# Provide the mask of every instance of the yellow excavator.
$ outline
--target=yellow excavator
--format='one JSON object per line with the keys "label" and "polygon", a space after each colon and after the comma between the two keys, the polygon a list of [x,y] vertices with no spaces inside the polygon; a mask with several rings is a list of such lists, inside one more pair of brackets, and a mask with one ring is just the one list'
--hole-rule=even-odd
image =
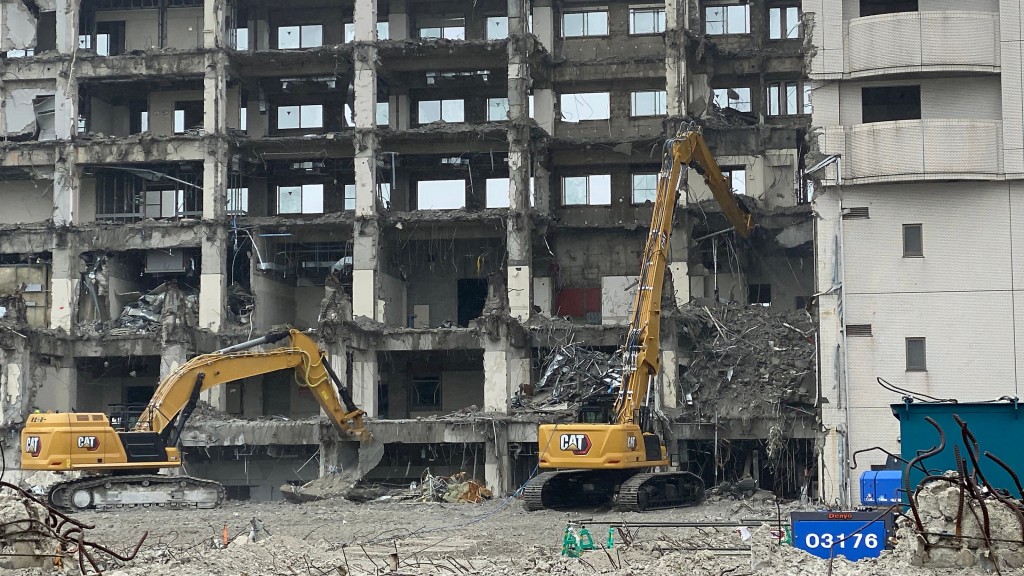
{"label": "yellow excavator", "polygon": [[[172,508],[216,508],[224,501],[225,491],[219,483],[198,478],[157,474],[159,469],[182,467],[181,455],[177,445],[188,419],[198,404],[201,392],[225,383],[280,370],[293,369],[296,383],[310,389],[314,397],[346,440],[367,441],[370,437],[363,420],[363,415],[313,339],[298,329],[271,332],[262,337],[191,359],[162,380],[131,431],[115,429],[107,415],[100,413],[35,413],[30,415],[22,433],[21,465],[23,469],[59,472],[85,472],[81,478],[56,484],[49,492],[50,503],[65,510],[103,509],[139,506],[162,506]],[[260,345],[276,343],[286,339],[288,345],[267,351],[251,350]]]}
{"label": "yellow excavator", "polygon": [[661,298],[673,221],[681,176],[686,168],[692,168],[702,175],[733,228],[742,237],[747,238],[754,228],[751,215],[733,197],[730,186],[710,151],[699,128],[690,124],[666,141],[653,210],[652,221],[644,253],[625,344],[623,378],[611,411],[582,409],[576,424],[542,424],[538,431],[539,467],[544,471],[527,482],[523,495],[526,509],[563,508],[602,504],[613,500],[620,509],[634,511],[695,505],[703,499],[704,487],[699,476],[683,471],[664,471],[670,464],[665,445],[655,430],[651,406],[651,395],[659,364]]}

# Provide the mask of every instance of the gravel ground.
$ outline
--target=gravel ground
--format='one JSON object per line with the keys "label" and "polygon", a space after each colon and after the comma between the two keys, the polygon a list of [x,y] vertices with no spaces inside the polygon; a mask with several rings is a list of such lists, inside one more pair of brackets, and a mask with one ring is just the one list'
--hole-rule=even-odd
{"label": "gravel ground", "polygon": [[[717,499],[696,508],[656,511],[638,514],[599,509],[569,513],[554,511],[524,512],[521,502],[513,499],[494,500],[479,505],[423,503],[412,501],[379,501],[357,504],[339,498],[298,505],[286,503],[230,503],[218,510],[192,511],[141,509],[78,514],[77,519],[93,525],[86,538],[120,550],[131,549],[145,531],[149,533],[134,561],[103,565],[104,573],[113,576],[237,576],[280,575],[334,576],[392,574],[505,575],[534,573],[697,576],[786,575],[824,576],[829,570],[828,563],[787,546],[776,546],[767,525],[752,528],[747,536],[732,528],[640,528],[629,546],[617,535],[614,549],[588,551],[579,559],[561,556],[562,535],[569,519],[612,522],[774,519],[777,513],[774,501]],[[984,573],[961,568],[938,571],[912,567],[907,552],[898,550],[877,560],[853,564],[837,559],[830,573],[838,575],[949,574]],[[53,573],[53,569],[0,569],[3,574],[30,576]],[[596,543],[605,543],[607,527],[590,524]],[[255,542],[248,541],[254,517],[265,530]],[[220,545],[225,525],[231,541],[226,548]],[[388,565],[397,550],[398,568],[393,573]],[[783,519],[797,506],[781,505]],[[79,574],[78,568],[69,561],[66,573]]]}

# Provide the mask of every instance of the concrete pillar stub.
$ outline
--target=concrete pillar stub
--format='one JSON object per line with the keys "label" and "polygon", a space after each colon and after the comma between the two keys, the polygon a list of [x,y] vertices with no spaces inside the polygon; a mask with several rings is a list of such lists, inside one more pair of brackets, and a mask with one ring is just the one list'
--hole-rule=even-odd
{"label": "concrete pillar stub", "polygon": [[352,394],[354,403],[370,417],[377,417],[379,409],[378,402],[378,365],[375,351],[362,351],[356,350],[354,354],[353,363]]}
{"label": "concrete pillar stub", "polygon": [[224,228],[218,227],[208,231],[202,246],[202,271],[200,279],[199,312],[199,327],[215,332],[220,331],[224,324],[226,303],[227,280],[227,233]]}
{"label": "concrete pillar stub", "polygon": [[74,312],[77,305],[77,297],[80,261],[75,253],[69,249],[57,249],[52,252],[51,277],[51,296],[50,329],[62,329],[69,333],[72,331],[73,325]]}
{"label": "concrete pillar stub", "polygon": [[222,48],[226,48],[225,37],[225,0],[204,0],[204,14],[203,47],[209,49]]}
{"label": "concrete pillar stub", "polygon": [[389,36],[391,40],[404,40],[410,38],[409,21],[405,0],[392,0],[389,4],[389,14],[388,18],[389,26]]}
{"label": "concrete pillar stub", "polygon": [[80,0],[56,0],[56,47],[58,52],[62,54],[71,54],[78,49],[80,6]]}

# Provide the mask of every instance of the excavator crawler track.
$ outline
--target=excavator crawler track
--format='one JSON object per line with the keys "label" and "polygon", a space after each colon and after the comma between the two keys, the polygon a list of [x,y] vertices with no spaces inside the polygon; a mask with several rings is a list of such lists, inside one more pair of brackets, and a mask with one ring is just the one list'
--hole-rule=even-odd
{"label": "excavator crawler track", "polygon": [[643,473],[634,475],[620,485],[616,506],[623,511],[642,512],[648,510],[683,507],[696,505],[703,501],[705,491],[703,481],[691,472],[667,472]]}
{"label": "excavator crawler track", "polygon": [[220,507],[225,498],[225,490],[218,482],[185,476],[151,475],[125,475],[83,478],[60,483],[53,487],[49,494],[50,504],[67,511],[78,511],[90,509],[100,510],[134,507],[194,508],[208,509]]}

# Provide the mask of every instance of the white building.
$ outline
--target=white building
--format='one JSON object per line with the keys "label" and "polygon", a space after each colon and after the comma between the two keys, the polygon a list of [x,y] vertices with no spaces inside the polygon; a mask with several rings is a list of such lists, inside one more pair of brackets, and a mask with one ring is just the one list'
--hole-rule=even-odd
{"label": "white building", "polygon": [[813,123],[818,148],[823,155],[840,155],[840,160],[813,176],[822,178],[814,204],[816,213],[817,279],[820,313],[820,381],[826,437],[820,470],[821,494],[826,501],[859,502],[857,476],[870,465],[885,461],[878,451],[857,459],[858,469],[849,471],[849,453],[876,445],[899,453],[899,427],[888,406],[901,398],[878,385],[876,377],[930,396],[971,401],[1018,395],[1024,324],[1021,259],[1024,254],[1024,101],[1021,71],[1021,1],[981,0],[969,3],[946,0],[804,0],[803,9],[813,24]]}

